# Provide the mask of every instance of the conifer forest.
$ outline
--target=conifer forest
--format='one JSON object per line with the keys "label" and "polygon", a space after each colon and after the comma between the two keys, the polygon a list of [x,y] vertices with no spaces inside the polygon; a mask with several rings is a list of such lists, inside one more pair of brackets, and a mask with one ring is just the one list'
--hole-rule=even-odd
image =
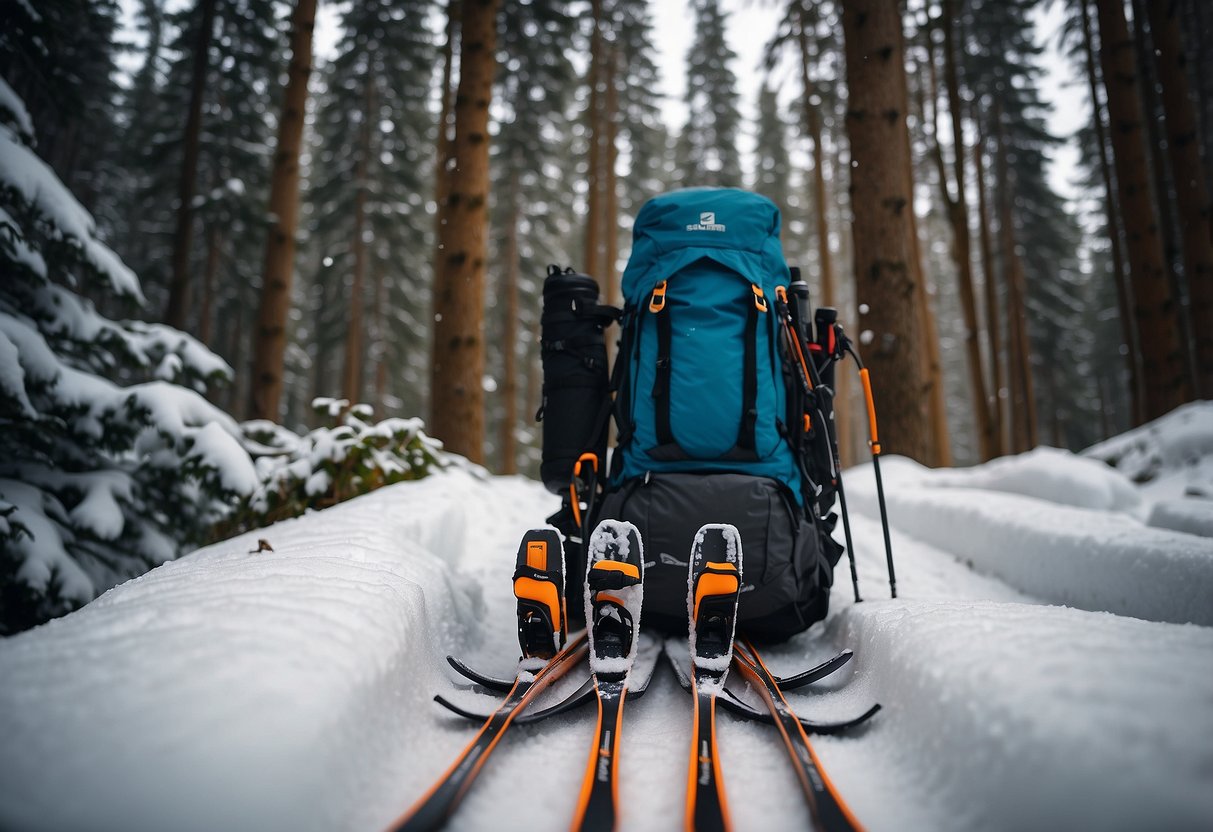
{"label": "conifer forest", "polygon": [[[29,628],[194,547],[464,459],[495,474],[539,475],[542,389],[539,325],[543,281],[550,263],[593,276],[606,302],[618,305],[634,217],[649,197],[678,188],[725,185],[763,193],[782,210],[784,254],[807,278],[814,303],[834,307],[871,371],[884,449],[931,466],[968,465],[1046,445],[1077,450],[1213,395],[1213,4],[1200,0],[103,0],[0,0],[0,635]],[[858,379],[839,377],[837,422],[843,466],[867,460],[868,425]],[[677,7],[678,47],[658,23],[663,5]],[[1050,126],[1060,107],[1076,129]]]}

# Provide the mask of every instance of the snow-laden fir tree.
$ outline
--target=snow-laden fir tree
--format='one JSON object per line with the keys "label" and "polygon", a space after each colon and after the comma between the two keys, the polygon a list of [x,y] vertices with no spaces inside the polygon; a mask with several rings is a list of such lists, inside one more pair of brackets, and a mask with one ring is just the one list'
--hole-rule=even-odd
{"label": "snow-laden fir tree", "polygon": [[728,22],[718,0],[693,0],[694,20],[694,37],[687,55],[687,87],[685,95],[688,115],[677,144],[676,167],[680,185],[687,187],[707,186],[742,187],[742,178],[738,142],[741,131],[737,78],[730,64],[737,58],[724,37]]}
{"label": "snow-laden fir tree", "polygon": [[87,297],[101,296],[133,310],[144,302],[138,278],[97,237],[93,219],[31,147],[35,130],[20,98],[0,80],[0,275],[0,467],[0,633],[10,633],[63,613],[112,586],[176,556],[187,543],[198,542],[237,496],[251,492],[257,484],[252,464],[240,444],[237,424],[200,395],[208,383],[230,376],[230,368],[190,336],[161,325],[109,319]]}
{"label": "snow-laden fir tree", "polygon": [[631,222],[647,199],[668,189],[672,177],[667,150],[670,140],[669,130],[662,116],[663,105],[660,93],[662,86],[660,70],[655,61],[657,53],[649,4],[643,0],[618,0],[614,5],[615,44],[619,52],[619,137],[625,148],[628,164],[620,182],[621,243],[620,250],[625,256],[630,246]]}
{"label": "snow-laden fir tree", "polygon": [[319,267],[314,269],[311,301],[317,313],[316,388],[320,395],[342,394],[351,401],[371,400],[381,412],[416,414],[423,406],[429,331],[428,285],[432,252],[432,225],[426,204],[432,199],[434,114],[428,109],[437,58],[433,33],[426,22],[434,4],[425,0],[368,0],[348,5],[341,20],[343,35],[336,58],[317,72],[324,86],[316,122],[316,145],[309,171],[309,217]]}

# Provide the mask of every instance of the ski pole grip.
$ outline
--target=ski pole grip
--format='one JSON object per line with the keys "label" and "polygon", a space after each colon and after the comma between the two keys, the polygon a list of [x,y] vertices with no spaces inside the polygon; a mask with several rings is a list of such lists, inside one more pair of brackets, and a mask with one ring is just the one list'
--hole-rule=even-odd
{"label": "ski pole grip", "polygon": [[877,422],[869,372],[867,368],[862,368],[859,372],[863,387],[869,419],[870,437],[870,447],[874,456],[878,456],[881,451],[878,435]]}

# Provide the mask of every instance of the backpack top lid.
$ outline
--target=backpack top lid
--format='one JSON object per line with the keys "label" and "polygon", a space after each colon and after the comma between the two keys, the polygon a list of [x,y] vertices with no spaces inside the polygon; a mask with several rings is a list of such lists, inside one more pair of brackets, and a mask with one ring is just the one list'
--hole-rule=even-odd
{"label": "backpack top lid", "polygon": [[780,212],[771,200],[755,193],[733,188],[690,188],[666,193],[652,198],[645,203],[636,218],[633,231],[633,249],[622,279],[622,290],[625,298],[637,301],[648,294],[657,283],[697,260],[706,257],[744,276],[766,292],[773,293],[775,285],[787,285],[789,274],[780,243]]}

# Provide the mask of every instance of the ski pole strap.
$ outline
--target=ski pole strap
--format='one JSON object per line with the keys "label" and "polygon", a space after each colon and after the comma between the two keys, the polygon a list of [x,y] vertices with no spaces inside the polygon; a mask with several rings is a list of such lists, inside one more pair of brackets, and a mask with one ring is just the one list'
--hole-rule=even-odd
{"label": "ski pole strap", "polygon": [[877,422],[869,372],[866,367],[862,367],[859,371],[864,391],[866,405],[869,418],[870,438],[869,445],[874,456],[880,456],[881,448],[878,436]]}

